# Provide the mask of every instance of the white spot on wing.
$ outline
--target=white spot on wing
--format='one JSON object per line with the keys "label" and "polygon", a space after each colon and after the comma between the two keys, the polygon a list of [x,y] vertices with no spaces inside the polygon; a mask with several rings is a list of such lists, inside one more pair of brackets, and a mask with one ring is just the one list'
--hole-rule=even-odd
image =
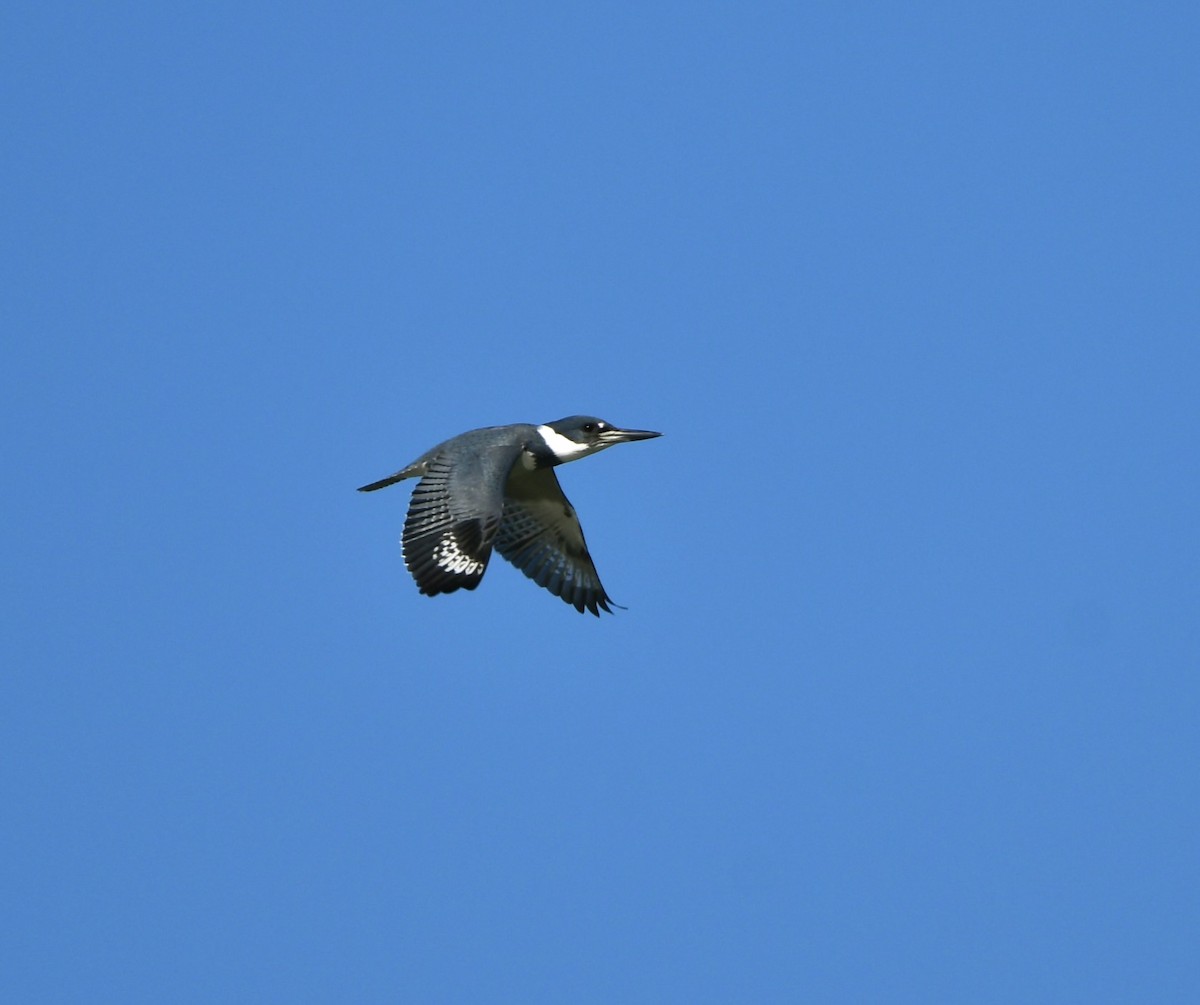
{"label": "white spot on wing", "polygon": [[436,565],[444,571],[453,574],[473,574],[483,570],[484,564],[462,550],[453,536],[448,535],[441,539],[433,550],[432,557]]}

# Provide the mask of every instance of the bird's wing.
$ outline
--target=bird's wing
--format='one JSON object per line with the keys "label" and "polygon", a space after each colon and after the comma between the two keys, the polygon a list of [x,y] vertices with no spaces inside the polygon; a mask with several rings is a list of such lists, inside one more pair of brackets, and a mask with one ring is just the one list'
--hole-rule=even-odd
{"label": "bird's wing", "polygon": [[495,537],[495,550],[531,579],[582,612],[586,609],[598,617],[600,607],[611,614],[611,599],[604,590],[586,546],[581,526],[552,469],[547,468],[528,471],[519,466],[513,468],[507,483],[503,503],[503,518]]}
{"label": "bird's wing", "polygon": [[491,553],[494,538],[503,516],[505,483],[521,446],[491,448],[460,457],[456,462],[446,453],[428,458],[424,474],[414,490],[404,526],[402,547],[405,563],[423,595],[453,592],[459,588],[474,589],[481,581]]}

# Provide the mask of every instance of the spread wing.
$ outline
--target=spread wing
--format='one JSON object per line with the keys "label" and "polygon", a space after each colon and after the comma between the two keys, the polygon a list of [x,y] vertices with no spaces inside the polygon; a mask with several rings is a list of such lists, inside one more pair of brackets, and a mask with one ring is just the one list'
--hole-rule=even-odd
{"label": "spread wing", "polygon": [[444,453],[428,459],[423,476],[415,488],[404,525],[402,544],[404,561],[422,593],[431,596],[461,589],[475,590],[484,575],[504,509],[504,486],[521,447],[515,445],[465,454],[455,463]]}
{"label": "spread wing", "polygon": [[495,550],[531,579],[582,612],[586,609],[598,617],[600,607],[611,614],[611,599],[605,592],[586,546],[581,526],[552,469],[546,468],[530,471],[518,466],[512,468],[504,492],[502,518],[494,539]]}

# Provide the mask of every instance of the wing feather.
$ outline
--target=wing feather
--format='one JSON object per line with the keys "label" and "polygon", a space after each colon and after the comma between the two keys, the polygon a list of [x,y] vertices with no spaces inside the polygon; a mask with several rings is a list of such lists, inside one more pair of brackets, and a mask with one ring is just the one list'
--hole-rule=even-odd
{"label": "wing feather", "polygon": [[520,448],[501,448],[469,456],[455,463],[449,454],[439,454],[429,459],[423,476],[414,490],[404,525],[402,546],[405,563],[422,593],[431,596],[461,589],[475,590],[486,571],[496,533],[502,519],[504,486]]}
{"label": "wing feather", "polygon": [[581,612],[587,610],[598,617],[600,608],[611,614],[611,599],[604,589],[587,548],[581,526],[552,469],[546,468],[530,471],[515,465],[505,487],[502,518],[494,539],[495,549],[528,577]]}

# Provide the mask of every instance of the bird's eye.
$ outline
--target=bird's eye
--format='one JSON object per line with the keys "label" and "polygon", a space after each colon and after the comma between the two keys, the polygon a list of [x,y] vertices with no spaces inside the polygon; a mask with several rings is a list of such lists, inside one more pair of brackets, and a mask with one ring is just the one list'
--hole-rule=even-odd
{"label": "bird's eye", "polygon": [[590,433],[596,431],[597,427],[595,423],[588,422],[583,424],[582,428],[584,432]]}

